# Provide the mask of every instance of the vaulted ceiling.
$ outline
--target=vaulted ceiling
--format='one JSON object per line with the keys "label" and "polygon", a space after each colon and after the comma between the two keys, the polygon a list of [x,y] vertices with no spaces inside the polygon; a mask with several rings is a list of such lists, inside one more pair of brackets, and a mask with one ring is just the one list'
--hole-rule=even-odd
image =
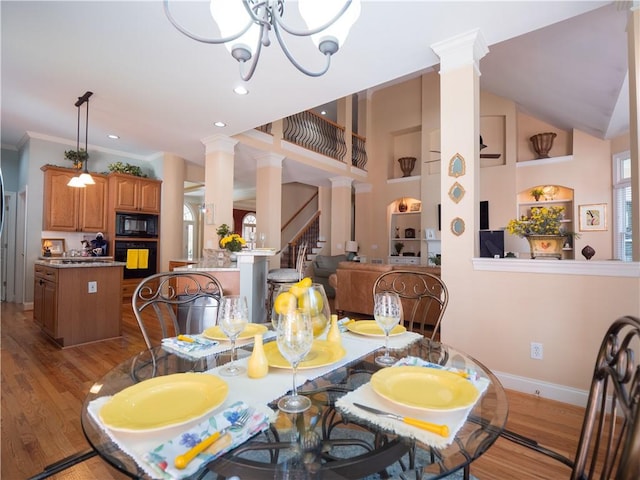
{"label": "vaulted ceiling", "polygon": [[[522,110],[560,128],[577,128],[605,139],[628,131],[628,114],[626,25],[630,6],[624,2],[573,1],[467,2],[445,1],[363,1],[361,15],[340,51],[334,57],[328,74],[318,78],[307,77],[293,68],[275,42],[264,50],[246,96],[235,95],[231,89],[240,83],[237,64],[222,46],[200,44],[183,36],[167,21],[161,1],[1,1],[2,41],[2,147],[16,147],[27,132],[73,141],[76,137],[76,99],[89,89],[95,93],[91,100],[89,145],[129,153],[132,158],[146,159],[160,152],[171,152],[199,165],[205,161],[202,139],[215,133],[234,135],[256,126],[435,67],[439,61],[429,45],[479,27],[491,50],[480,62],[482,88],[515,101]],[[216,28],[207,13],[207,2],[171,2],[182,22],[202,32]],[[287,44],[308,68],[319,68],[323,59],[310,43],[293,37]],[[220,119],[228,125],[220,130],[212,124]],[[119,134],[119,140],[108,139],[107,134]]]}

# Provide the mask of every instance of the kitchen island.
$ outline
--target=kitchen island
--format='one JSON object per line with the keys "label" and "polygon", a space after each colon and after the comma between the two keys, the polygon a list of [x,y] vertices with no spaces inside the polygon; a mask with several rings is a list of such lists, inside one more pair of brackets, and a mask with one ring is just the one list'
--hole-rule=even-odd
{"label": "kitchen island", "polygon": [[[173,268],[177,271],[202,271],[210,273],[220,280],[225,294],[238,294],[246,296],[249,310],[249,321],[253,323],[265,323],[267,318],[266,312],[268,257],[275,255],[275,249],[264,249],[262,250],[246,250],[237,253],[237,262],[232,263],[230,267],[217,267],[215,261],[209,260],[204,260],[194,263]],[[182,259],[175,262],[183,261],[190,262]]]}
{"label": "kitchen island", "polygon": [[121,294],[124,263],[104,257],[49,257],[36,261],[34,267],[34,320],[46,335],[61,347],[66,347],[114,338],[121,336]]}

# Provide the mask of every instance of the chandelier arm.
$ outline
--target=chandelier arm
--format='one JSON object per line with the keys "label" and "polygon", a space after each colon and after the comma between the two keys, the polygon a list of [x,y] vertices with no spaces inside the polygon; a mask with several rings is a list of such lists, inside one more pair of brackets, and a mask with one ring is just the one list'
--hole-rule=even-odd
{"label": "chandelier arm", "polygon": [[[243,73],[243,67],[246,63],[245,60],[238,59],[240,72],[240,76],[243,81],[249,81],[252,77],[256,69],[260,56],[263,44],[261,38],[257,43],[256,52],[251,57],[251,62],[247,74]],[[262,38],[265,26],[261,24],[261,32],[260,37]]]}
{"label": "chandelier arm", "polygon": [[255,22],[253,13],[247,25],[238,33],[231,36],[217,39],[213,38],[208,38],[197,35],[191,33],[179,24],[172,15],[169,8],[169,0],[163,0],[163,5],[165,13],[168,19],[175,28],[183,34],[191,39],[202,43],[213,44],[223,44],[237,39],[247,32]]}
{"label": "chandelier arm", "polygon": [[326,23],[312,30],[297,30],[287,25],[284,21],[282,16],[274,8],[273,15],[274,20],[273,23],[279,25],[283,30],[292,35],[297,36],[310,36],[323,31],[332,25],[344,14],[351,4],[353,0],[346,0],[345,3],[339,12],[330,20]]}
{"label": "chandelier arm", "polygon": [[314,72],[307,69],[298,63],[288,49],[280,33],[280,30],[277,23],[274,23],[274,31],[277,39],[282,49],[286,56],[293,65],[301,72],[309,76],[313,77],[317,77],[321,76],[327,72],[330,66],[331,60],[331,53],[326,51],[325,55],[326,61],[324,68],[320,71]]}

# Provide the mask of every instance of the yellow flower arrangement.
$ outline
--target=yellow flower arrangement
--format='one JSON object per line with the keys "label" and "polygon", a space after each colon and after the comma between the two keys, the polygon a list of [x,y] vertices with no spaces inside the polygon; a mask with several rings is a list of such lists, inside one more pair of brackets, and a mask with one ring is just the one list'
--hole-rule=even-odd
{"label": "yellow flower arrangement", "polygon": [[564,207],[553,206],[551,207],[532,207],[531,212],[529,217],[523,216],[519,219],[513,219],[508,222],[506,229],[509,234],[516,235],[520,237],[524,237],[532,235],[569,235],[570,233],[562,230],[561,225],[561,221],[563,218]]}
{"label": "yellow flower arrangement", "polygon": [[237,252],[241,251],[243,246],[246,245],[246,240],[239,235],[239,234],[234,233],[224,236],[220,241],[220,246],[232,252]]}

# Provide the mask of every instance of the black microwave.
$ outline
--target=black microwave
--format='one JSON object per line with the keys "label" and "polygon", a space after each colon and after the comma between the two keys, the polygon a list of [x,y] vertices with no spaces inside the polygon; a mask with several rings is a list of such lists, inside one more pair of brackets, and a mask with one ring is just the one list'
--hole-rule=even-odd
{"label": "black microwave", "polygon": [[158,215],[146,214],[116,213],[116,236],[121,237],[158,238]]}

